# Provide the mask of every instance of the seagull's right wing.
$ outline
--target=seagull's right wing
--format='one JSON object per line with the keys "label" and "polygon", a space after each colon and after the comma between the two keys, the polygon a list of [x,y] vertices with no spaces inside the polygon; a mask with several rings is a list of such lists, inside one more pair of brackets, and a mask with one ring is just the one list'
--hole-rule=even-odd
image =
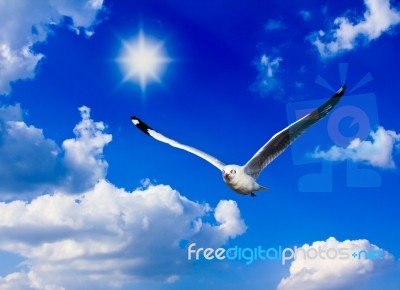
{"label": "seagull's right wing", "polygon": [[134,125],[143,132],[148,135],[159,141],[166,143],[174,147],[185,150],[198,156],[204,159],[222,171],[225,164],[220,161],[212,156],[197,149],[180,143],[173,140],[159,133],[150,127],[140,119],[136,117],[132,116],[131,119]]}
{"label": "seagull's right wing", "polygon": [[245,172],[255,179],[264,168],[284,151],[290,144],[307,130],[311,126],[328,114],[336,105],[344,94],[347,85],[343,85],[332,97],[319,107],[274,135],[244,166]]}

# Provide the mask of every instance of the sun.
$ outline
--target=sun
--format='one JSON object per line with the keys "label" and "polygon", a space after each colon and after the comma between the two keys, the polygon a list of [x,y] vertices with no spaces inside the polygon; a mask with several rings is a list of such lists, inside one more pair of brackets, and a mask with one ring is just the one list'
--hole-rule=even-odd
{"label": "sun", "polygon": [[165,68],[166,64],[172,60],[166,56],[163,42],[153,40],[148,37],[141,31],[136,39],[132,41],[123,41],[123,47],[122,56],[118,60],[121,64],[125,72],[124,81],[133,81],[138,83],[142,91],[144,92],[148,84],[152,82],[161,83],[160,75]]}

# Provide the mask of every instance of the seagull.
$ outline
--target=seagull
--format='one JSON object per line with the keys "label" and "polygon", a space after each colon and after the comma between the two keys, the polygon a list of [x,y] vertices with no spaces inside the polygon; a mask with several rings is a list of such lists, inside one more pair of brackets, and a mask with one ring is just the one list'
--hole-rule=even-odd
{"label": "seagull", "polygon": [[334,95],[319,107],[272,136],[270,140],[256,152],[252,158],[244,166],[234,165],[226,165],[214,157],[200,150],[190,146],[182,144],[165,136],[153,129],[137,117],[131,115],[131,120],[136,127],[146,134],[161,142],[166,143],[174,147],[190,152],[207,161],[216,167],[221,171],[224,182],[233,190],[237,193],[244,195],[250,194],[251,196],[255,196],[254,192],[259,191],[268,190],[269,188],[259,185],[256,180],[263,169],[282,153],[287,147],[310,127],[329,113],[338,103],[344,94],[346,89],[345,83]]}

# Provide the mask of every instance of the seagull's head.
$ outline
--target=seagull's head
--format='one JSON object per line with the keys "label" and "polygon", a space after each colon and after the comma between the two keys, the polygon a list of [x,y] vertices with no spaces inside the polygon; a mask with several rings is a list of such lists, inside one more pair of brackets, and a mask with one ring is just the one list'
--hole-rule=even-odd
{"label": "seagull's head", "polygon": [[224,167],[222,171],[222,175],[225,182],[229,182],[228,183],[234,179],[237,174],[239,174],[241,167],[237,165],[228,165]]}

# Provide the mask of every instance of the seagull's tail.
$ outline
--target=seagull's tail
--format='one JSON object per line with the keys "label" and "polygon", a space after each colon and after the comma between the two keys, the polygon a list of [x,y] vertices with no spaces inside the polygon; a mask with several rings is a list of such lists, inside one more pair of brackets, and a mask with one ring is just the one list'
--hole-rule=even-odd
{"label": "seagull's tail", "polygon": [[259,185],[258,184],[259,188],[258,187],[257,191],[263,191],[270,190],[270,188]]}

